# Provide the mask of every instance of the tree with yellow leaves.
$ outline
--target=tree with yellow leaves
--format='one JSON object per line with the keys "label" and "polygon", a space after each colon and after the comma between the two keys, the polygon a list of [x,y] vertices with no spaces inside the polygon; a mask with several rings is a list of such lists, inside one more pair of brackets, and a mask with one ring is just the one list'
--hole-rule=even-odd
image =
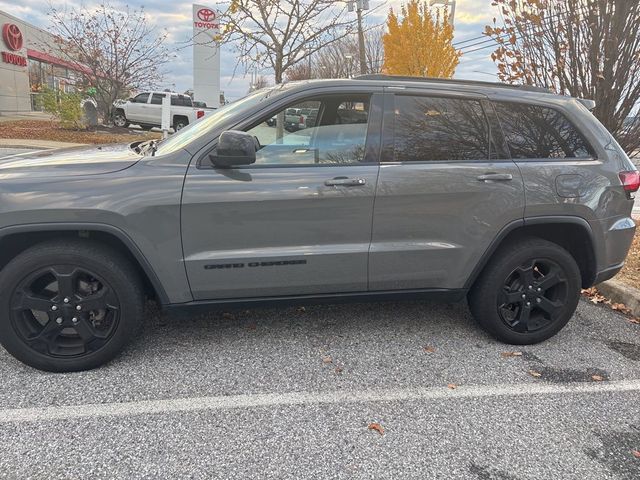
{"label": "tree with yellow leaves", "polygon": [[453,32],[453,26],[449,20],[449,13],[445,10],[442,17],[438,11],[434,16],[426,5],[418,0],[411,0],[401,7],[401,21],[391,8],[387,20],[387,32],[384,36],[384,62],[383,71],[388,74],[448,78],[452,77],[458,64],[461,53],[452,46]]}

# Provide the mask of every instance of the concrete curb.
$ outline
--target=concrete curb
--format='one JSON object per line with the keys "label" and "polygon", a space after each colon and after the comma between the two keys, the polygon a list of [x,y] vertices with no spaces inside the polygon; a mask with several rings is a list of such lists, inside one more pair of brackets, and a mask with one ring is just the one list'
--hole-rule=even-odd
{"label": "concrete curb", "polygon": [[640,317],[640,290],[616,280],[609,280],[595,286],[599,293],[611,300],[614,303],[623,303],[626,307],[630,309],[631,313],[634,317]]}
{"label": "concrete curb", "polygon": [[14,148],[37,149],[56,149],[73,147],[86,146],[87,144],[43,140],[29,139],[0,139],[0,148]]}

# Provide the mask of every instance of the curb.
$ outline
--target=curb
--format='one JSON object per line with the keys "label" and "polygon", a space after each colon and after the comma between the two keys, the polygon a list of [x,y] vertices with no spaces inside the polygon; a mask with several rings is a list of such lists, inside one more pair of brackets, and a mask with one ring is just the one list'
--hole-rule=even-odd
{"label": "curb", "polygon": [[85,146],[88,144],[65,142],[52,141],[32,139],[33,140],[25,139],[0,139],[0,148],[9,148],[32,149],[36,150],[65,148],[74,147]]}
{"label": "curb", "polygon": [[604,296],[608,298],[615,303],[622,303],[629,309],[631,314],[635,317],[640,317],[640,290],[616,280],[608,280],[595,286],[598,291]]}

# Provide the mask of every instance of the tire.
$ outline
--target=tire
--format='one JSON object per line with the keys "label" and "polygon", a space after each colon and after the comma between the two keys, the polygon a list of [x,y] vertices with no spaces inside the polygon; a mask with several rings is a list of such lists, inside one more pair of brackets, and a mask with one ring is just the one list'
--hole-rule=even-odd
{"label": "tire", "polygon": [[113,122],[116,127],[123,128],[128,128],[130,124],[130,123],[123,112],[116,112],[113,116]]}
{"label": "tire", "polygon": [[189,123],[187,119],[183,118],[178,118],[174,120],[174,124],[173,127],[176,132],[186,127]]}
{"label": "tire", "polygon": [[469,293],[468,298],[470,309],[477,322],[490,334],[499,340],[508,344],[523,345],[539,343],[558,333],[568,322],[575,311],[579,300],[581,284],[581,275],[575,260],[571,254],[557,244],[539,238],[526,238],[506,245],[499,250],[487,265]]}
{"label": "tire", "polygon": [[0,273],[0,291],[8,293],[0,298],[0,342],[10,354],[26,364],[38,369],[55,372],[66,372],[93,369],[111,360],[139,333],[143,317],[143,289],[138,273],[131,263],[117,251],[89,241],[65,239],[45,242],[34,246],[17,255]]}

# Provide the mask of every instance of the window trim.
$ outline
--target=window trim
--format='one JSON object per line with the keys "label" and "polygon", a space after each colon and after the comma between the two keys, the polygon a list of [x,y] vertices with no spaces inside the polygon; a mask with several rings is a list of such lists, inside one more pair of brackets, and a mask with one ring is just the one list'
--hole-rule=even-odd
{"label": "window trim", "polygon": [[[253,120],[253,116],[246,118],[228,130],[236,130],[247,131],[272,117],[280,111],[289,108],[293,104],[329,97],[369,97],[369,112],[367,122],[367,129],[365,141],[365,150],[363,161],[345,164],[341,163],[275,164],[255,164],[227,167],[223,170],[249,170],[279,168],[353,167],[379,165],[380,145],[382,130],[383,94],[380,89],[346,90],[326,91],[319,90],[306,92],[302,95],[295,95],[287,99],[283,99],[262,112],[258,120]],[[216,138],[199,158],[196,163],[196,169],[215,170],[222,170],[209,162],[208,157],[217,146],[218,138]]]}
{"label": "window trim", "polygon": [[[583,133],[581,129],[577,127],[569,112],[561,108],[543,103],[519,101],[514,99],[491,99],[490,102],[493,107],[497,121],[500,126],[504,140],[505,146],[512,161],[516,163],[525,162],[549,163],[568,162],[581,162],[594,161],[599,159],[597,152],[592,143]],[[511,151],[507,137],[504,131],[503,123],[500,119],[495,103],[518,104],[528,106],[534,106],[548,109],[560,114],[578,134],[585,144],[589,147],[592,152],[590,156],[582,157],[536,157],[516,158],[511,155]]]}
{"label": "window trim", "polygon": [[[418,165],[471,163],[512,163],[509,150],[500,152],[509,156],[507,158],[501,158],[491,159],[492,145],[495,144],[497,151],[501,151],[493,135],[493,126],[491,120],[491,114],[486,105],[489,101],[488,97],[481,94],[469,92],[430,90],[404,89],[401,91],[395,91],[389,92],[391,99],[389,103],[390,107],[388,113],[385,117],[385,129],[388,133],[385,136],[385,158],[387,155],[394,160],[388,161],[381,159],[381,165]],[[478,103],[483,111],[489,134],[489,156],[485,159],[459,159],[437,160],[395,161],[395,118],[396,97],[413,97],[446,98],[456,100],[474,101]]]}

